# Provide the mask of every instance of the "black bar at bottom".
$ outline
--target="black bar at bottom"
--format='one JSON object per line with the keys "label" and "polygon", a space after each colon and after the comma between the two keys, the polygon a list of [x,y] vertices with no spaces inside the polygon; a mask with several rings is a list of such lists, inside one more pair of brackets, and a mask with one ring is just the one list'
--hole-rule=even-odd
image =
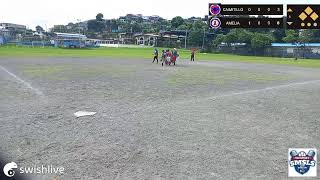
{"label": "black bar at bottom", "polygon": [[283,28],[284,26],[283,22],[283,18],[238,18],[222,17],[217,18],[221,21],[221,28]]}

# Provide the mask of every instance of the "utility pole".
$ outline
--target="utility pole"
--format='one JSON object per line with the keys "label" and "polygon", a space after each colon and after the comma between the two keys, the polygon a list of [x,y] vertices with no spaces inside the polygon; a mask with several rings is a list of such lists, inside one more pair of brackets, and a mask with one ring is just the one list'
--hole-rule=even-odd
{"label": "utility pole", "polygon": [[188,33],[186,29],[185,34],[185,49],[187,49],[187,33]]}
{"label": "utility pole", "polygon": [[205,29],[204,27],[203,39],[202,46],[202,50],[204,50],[205,38],[205,32],[206,34]]}

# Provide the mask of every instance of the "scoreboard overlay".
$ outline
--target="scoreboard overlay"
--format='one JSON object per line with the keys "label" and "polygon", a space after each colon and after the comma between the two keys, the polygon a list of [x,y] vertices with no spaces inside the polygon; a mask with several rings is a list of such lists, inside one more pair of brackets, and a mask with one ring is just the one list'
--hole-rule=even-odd
{"label": "scoreboard overlay", "polygon": [[[219,4],[209,3],[209,26],[214,29],[223,28],[283,28],[283,18],[271,18],[266,16],[272,15],[275,16],[283,16],[283,5],[281,4],[266,5],[264,4],[257,5],[231,4]],[[249,17],[254,15],[259,17]]]}
{"label": "scoreboard overlay", "polygon": [[209,3],[209,15],[210,13],[210,7],[213,5],[219,5],[221,9],[221,10],[220,14],[223,15],[283,15],[283,6],[282,4],[276,5],[246,5],[226,4],[213,4]]}
{"label": "scoreboard overlay", "polygon": [[320,5],[287,5],[287,28],[290,29],[320,29]]}
{"label": "scoreboard overlay", "polygon": [[[247,5],[243,4],[222,4],[210,3],[208,8],[209,12],[208,23],[211,29],[225,28],[276,28],[299,29],[320,29],[320,5],[312,4],[313,5],[303,4],[298,5],[296,4],[288,4],[287,6],[280,4],[269,4],[271,5],[263,4],[256,5],[250,4]],[[284,7],[287,11],[286,17],[284,14]]]}
{"label": "scoreboard overlay", "polygon": [[[223,28],[282,28],[284,23],[282,22],[284,21],[283,18],[246,18],[242,17],[238,18],[226,17],[221,17],[219,18],[220,22],[220,27]],[[213,17],[209,21],[212,27],[214,23],[214,22],[211,21],[214,19],[218,19]]]}

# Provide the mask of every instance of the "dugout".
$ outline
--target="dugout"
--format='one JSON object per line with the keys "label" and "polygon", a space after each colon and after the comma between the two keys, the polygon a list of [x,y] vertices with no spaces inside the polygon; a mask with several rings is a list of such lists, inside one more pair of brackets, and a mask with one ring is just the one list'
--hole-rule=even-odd
{"label": "dugout", "polygon": [[55,47],[70,48],[84,48],[86,47],[86,43],[87,37],[84,35],[80,34],[62,33],[55,33],[54,41]]}

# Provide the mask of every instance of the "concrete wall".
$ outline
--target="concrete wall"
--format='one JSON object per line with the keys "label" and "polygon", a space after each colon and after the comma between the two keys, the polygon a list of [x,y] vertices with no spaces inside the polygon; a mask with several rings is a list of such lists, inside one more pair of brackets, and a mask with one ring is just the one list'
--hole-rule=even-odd
{"label": "concrete wall", "polygon": [[135,45],[117,44],[100,44],[99,47],[104,47],[119,48],[151,48],[152,46]]}

